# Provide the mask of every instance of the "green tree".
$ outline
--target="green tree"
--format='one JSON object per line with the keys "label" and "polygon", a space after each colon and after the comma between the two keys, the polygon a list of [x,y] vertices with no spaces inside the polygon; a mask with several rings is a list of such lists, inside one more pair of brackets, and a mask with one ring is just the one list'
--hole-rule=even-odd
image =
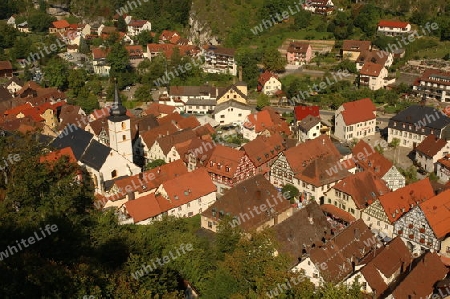
{"label": "green tree", "polygon": [[66,90],[68,86],[68,66],[65,61],[58,57],[59,58],[52,58],[48,63],[44,69],[44,79],[46,83],[50,86],[56,87],[62,90]]}
{"label": "green tree", "polygon": [[167,163],[163,160],[161,159],[157,159],[153,161],[148,163],[145,168],[147,170],[155,168],[163,165]]}
{"label": "green tree", "polygon": [[48,29],[52,23],[52,22],[56,21],[56,18],[51,16],[44,12],[36,11],[32,13],[31,13],[29,17],[28,18],[28,24],[33,32],[48,32]]}
{"label": "green tree", "polygon": [[243,79],[247,84],[249,88],[254,88],[257,86],[257,82],[259,75],[258,60],[255,51],[245,48],[237,51],[236,56],[236,61],[239,67],[242,67],[242,73]]}
{"label": "green tree", "polygon": [[279,51],[275,48],[267,48],[263,53],[262,63],[264,64],[267,70],[276,72],[280,72],[285,70],[286,61],[284,57],[282,57]]}
{"label": "green tree", "polygon": [[78,97],[79,94],[81,90],[85,85],[86,80],[87,78],[87,74],[85,70],[83,69],[76,69],[72,70],[69,70],[69,74],[67,79],[68,81],[68,86],[73,97]]}
{"label": "green tree", "polygon": [[136,36],[136,40],[138,44],[144,46],[142,47],[147,47],[147,43],[148,44],[153,42],[153,37],[152,37],[150,32],[148,31],[142,31]]}
{"label": "green tree", "polygon": [[118,31],[123,32],[127,32],[127,25],[123,17],[124,16],[119,16],[117,22],[117,27]]}
{"label": "green tree", "polygon": [[153,100],[151,96],[151,91],[150,93],[151,88],[152,88],[150,84],[143,84],[145,85],[140,85],[136,90],[134,94],[134,98],[138,101],[143,102],[149,102]]}
{"label": "green tree", "polygon": [[270,106],[270,100],[269,96],[261,92],[258,96],[257,99],[257,103],[256,108],[259,110],[267,106]]}
{"label": "green tree", "polygon": [[287,198],[288,200],[298,197],[299,193],[299,190],[294,186],[290,184],[285,184],[287,185],[284,185],[281,191],[284,194],[288,193],[289,194]]}
{"label": "green tree", "polygon": [[310,12],[302,9],[294,15],[294,20],[293,29],[300,29],[307,28],[309,25],[311,21],[311,16],[312,16]]}

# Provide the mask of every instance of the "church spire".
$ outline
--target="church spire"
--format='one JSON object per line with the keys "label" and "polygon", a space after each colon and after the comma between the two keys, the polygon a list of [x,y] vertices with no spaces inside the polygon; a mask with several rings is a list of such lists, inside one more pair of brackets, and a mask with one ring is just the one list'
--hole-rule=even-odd
{"label": "church spire", "polygon": [[117,80],[115,77],[115,85],[114,102],[112,106],[110,111],[110,115],[111,117],[124,116],[126,115],[126,109],[122,104],[122,102],[118,91],[117,84]]}

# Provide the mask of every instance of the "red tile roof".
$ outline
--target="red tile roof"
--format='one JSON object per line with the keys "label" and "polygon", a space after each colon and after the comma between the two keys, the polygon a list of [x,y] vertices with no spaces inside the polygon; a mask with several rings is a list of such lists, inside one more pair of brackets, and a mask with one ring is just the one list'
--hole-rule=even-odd
{"label": "red tile roof", "polygon": [[153,102],[153,103],[150,104],[145,111],[146,114],[152,114],[158,117],[159,116],[162,114],[171,114],[175,112],[176,110],[176,108],[172,106],[161,104]]}
{"label": "red tile roof", "polygon": [[[437,162],[443,165],[445,168],[450,170],[450,154],[447,154],[446,156],[438,160]],[[447,182],[447,185],[450,185],[450,180],[448,184]]]}
{"label": "red tile roof", "polygon": [[93,50],[92,48],[93,59],[102,59],[106,58],[109,53],[109,49],[101,48],[94,48]]}
{"label": "red tile roof", "polygon": [[69,160],[69,163],[77,163],[77,161],[75,157],[71,148],[70,147],[66,147],[56,151],[51,152],[45,155],[40,157],[40,163],[54,163],[64,156],[67,156]]}
{"label": "red tile roof", "polygon": [[142,27],[147,23],[149,22],[145,20],[133,20],[129,22],[128,26],[135,27]]}
{"label": "red tile roof", "polygon": [[272,72],[266,71],[260,75],[258,79],[258,88],[261,87],[261,90],[267,81],[268,81],[273,77],[277,79],[278,81],[278,76]]}
{"label": "red tile roof", "polygon": [[370,62],[365,62],[360,72],[361,75],[365,75],[373,77],[378,77],[384,67],[384,65],[374,63]]}
{"label": "red tile roof", "polygon": [[183,56],[187,55],[192,56],[193,56],[201,51],[200,50],[197,46],[191,45],[184,45],[162,44],[157,44],[153,43],[147,45],[147,52],[150,53],[163,53],[167,59],[170,59],[172,55],[175,48],[179,48],[180,55]]}
{"label": "red tile roof", "polygon": [[169,114],[161,118],[158,118],[157,120],[160,125],[166,124],[168,123],[172,123],[176,124],[180,121],[184,119],[183,118],[178,112],[174,112],[174,113]]}
{"label": "red tile roof", "polygon": [[127,51],[129,56],[132,57],[137,56],[142,57],[143,53],[143,47],[140,45],[128,45],[124,47]]}
{"label": "red tile roof", "polygon": [[146,147],[151,148],[154,143],[159,137],[168,135],[178,131],[177,127],[173,124],[173,123],[169,122],[167,123],[159,126],[155,128],[153,128],[141,134],[142,141],[148,146]]}
{"label": "red tile roof", "polygon": [[349,176],[343,179],[334,186],[333,188],[340,191],[345,193],[351,196],[356,205],[358,209],[363,209],[374,202],[380,196],[389,193],[390,191],[385,182],[379,178],[375,177],[373,173],[369,171],[363,171]]}
{"label": "red tile roof", "polygon": [[435,156],[440,150],[446,146],[447,142],[445,139],[441,139],[438,137],[434,135],[429,135],[415,148],[416,152],[417,152],[421,153],[431,158]]}
{"label": "red tile roof", "polygon": [[68,20],[59,20],[52,23],[52,24],[54,28],[61,29],[70,27],[70,24],[66,21]]}
{"label": "red tile roof", "polygon": [[339,152],[331,141],[328,136],[322,135],[312,140],[309,140],[285,151],[284,154],[285,155],[289,165],[294,173],[298,173],[304,170],[313,160],[322,158],[329,155],[337,157],[341,157]]}
{"label": "red tile roof", "polygon": [[374,113],[376,110],[375,106],[369,98],[365,98],[356,101],[344,103],[343,105],[344,111],[341,112],[343,116],[344,121],[347,126],[350,125],[375,119],[376,117]]}
{"label": "red tile roof", "polygon": [[390,222],[393,223],[399,219],[403,215],[414,207],[423,202],[429,199],[435,195],[434,191],[428,177],[424,179],[419,181],[408,185],[404,187],[379,197],[379,201],[385,212]]}
{"label": "red tile roof", "polygon": [[[444,72],[440,70],[436,69],[427,69],[423,72],[422,76],[417,78],[415,83],[417,83],[414,85],[420,85],[421,81],[443,85],[450,86],[450,72]],[[449,109],[448,106],[444,109],[444,113],[445,113],[450,116],[450,107]]]}
{"label": "red tile roof", "polygon": [[171,204],[171,208],[177,207],[207,195],[211,193],[216,192],[217,188],[211,179],[206,169],[204,168],[199,168],[197,169],[175,178],[165,182],[162,184],[162,188],[167,192],[168,200]]}
{"label": "red tile roof", "polygon": [[291,42],[288,47],[287,52],[292,53],[300,53],[304,54],[307,53],[308,49],[310,46],[310,44],[301,42]]}
{"label": "red tile roof", "polygon": [[294,114],[297,121],[300,121],[307,117],[309,115],[320,118],[320,115],[319,106],[295,106],[294,109]]}
{"label": "red tile roof", "polygon": [[[211,156],[205,165],[208,171],[208,172],[223,176],[230,178],[234,177],[238,167],[243,157],[246,155],[244,151],[241,151],[228,147],[219,144],[215,148]],[[215,163],[211,167],[211,162]],[[226,171],[228,166],[230,171]]]}
{"label": "red tile roof", "polygon": [[427,252],[407,276],[399,284],[392,293],[394,298],[431,298],[429,297],[433,292],[435,283],[443,279],[447,275],[448,271],[447,267],[442,263],[437,253]]}
{"label": "red tile roof", "polygon": [[450,190],[445,190],[438,195],[420,204],[420,207],[428,221],[428,222],[434,233],[437,238],[440,239],[444,238],[450,231]]}
{"label": "red tile roof", "polygon": [[189,116],[191,117],[184,118],[177,122],[177,125],[180,130],[187,129],[189,128],[192,129],[196,128],[200,126],[200,123],[195,116]]}
{"label": "red tile roof", "polygon": [[155,193],[150,193],[150,194],[140,197],[134,200],[129,201],[125,203],[125,207],[127,212],[133,219],[134,223],[137,223],[156,216],[160,215],[163,211],[155,197]]}
{"label": "red tile roof", "polygon": [[400,28],[406,28],[409,24],[408,22],[404,22],[391,20],[380,20],[378,24],[379,27],[383,27]]}
{"label": "red tile roof", "polygon": [[291,134],[287,122],[278,115],[268,110],[263,110],[249,115],[248,114],[247,121],[245,121],[243,126],[248,129],[253,129],[256,133],[260,133],[268,129],[271,132],[276,132],[283,133],[287,135]]}
{"label": "red tile roof", "polygon": [[167,181],[187,173],[188,171],[185,165],[182,160],[176,160],[176,161],[169,163],[163,165],[143,172],[143,173],[118,179],[116,179],[114,183],[122,192],[120,197],[116,198],[116,200],[125,197],[127,188],[133,192],[143,193],[159,187],[163,183]]}
{"label": "red tile roof", "polygon": [[[278,154],[285,150],[284,141],[280,134],[276,133],[268,137],[262,135],[258,136],[253,140],[247,143],[240,149],[245,151],[252,162],[256,167],[262,166],[271,160],[278,156]],[[269,171],[270,167],[266,170]]]}
{"label": "red tile roof", "polygon": [[11,115],[14,116],[18,114],[27,109],[29,109],[33,107],[30,103],[25,103],[25,104],[6,110],[4,113],[5,116]]}

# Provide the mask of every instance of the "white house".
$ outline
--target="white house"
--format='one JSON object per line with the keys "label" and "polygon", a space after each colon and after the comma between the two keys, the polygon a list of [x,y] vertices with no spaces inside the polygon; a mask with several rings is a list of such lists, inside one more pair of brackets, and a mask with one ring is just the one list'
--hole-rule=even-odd
{"label": "white house", "polygon": [[375,134],[376,118],[376,107],[369,98],[365,98],[355,101],[345,103],[338,108],[335,113],[335,136],[341,140],[349,141],[355,138],[358,139]]}
{"label": "white house", "polygon": [[216,106],[216,102],[215,100],[195,99],[188,99],[188,100],[185,105],[185,111],[186,113],[195,114],[205,114],[212,113],[214,110]]}
{"label": "white house", "polygon": [[277,75],[268,71],[266,71],[260,75],[258,79],[258,83],[257,90],[267,95],[274,95],[277,91],[282,89],[282,85],[280,81],[279,80]]}
{"label": "white house", "polygon": [[377,27],[377,33],[380,34],[390,36],[395,36],[412,33],[411,32],[411,26],[410,24],[406,22],[387,20],[380,20]]}
{"label": "white house", "polygon": [[436,164],[438,160],[444,157],[450,153],[450,139],[449,141],[439,138],[434,135],[428,135],[416,148],[416,161],[425,171],[430,172],[435,172],[436,168]]}
{"label": "white house", "polygon": [[395,82],[395,78],[388,77],[388,71],[383,65],[370,62],[366,62],[363,66],[360,71],[360,86],[366,86],[372,90],[377,90],[385,87]]}
{"label": "white house", "polygon": [[16,28],[16,17],[17,16],[13,15],[7,20],[7,25],[12,26],[12,27]]}
{"label": "white house", "polygon": [[321,131],[322,126],[320,118],[310,115],[309,115],[297,123],[298,131],[298,140],[301,142],[305,142],[306,140],[310,140],[316,138],[321,135],[320,129]]}
{"label": "white house", "polygon": [[131,20],[127,25],[127,32],[129,36],[136,36],[142,32],[145,31],[151,32],[151,24],[149,21],[143,20]]}
{"label": "white house", "polygon": [[9,93],[13,94],[18,91],[22,88],[23,84],[20,79],[14,76],[6,83],[6,87],[9,92]]}
{"label": "white house", "polygon": [[242,103],[233,100],[229,100],[220,104],[217,104],[214,110],[213,115],[214,119],[222,125],[225,125],[235,123],[243,123],[248,115],[252,113],[252,108]]}
{"label": "white house", "polygon": [[449,182],[450,180],[450,154],[448,154],[443,158],[438,160],[436,164],[436,173],[440,181],[445,182]]}
{"label": "white house", "polygon": [[109,73],[111,68],[106,61],[106,58],[109,52],[106,49],[102,48],[94,48],[92,51],[93,61],[92,59],[94,73],[101,76],[109,76]]}

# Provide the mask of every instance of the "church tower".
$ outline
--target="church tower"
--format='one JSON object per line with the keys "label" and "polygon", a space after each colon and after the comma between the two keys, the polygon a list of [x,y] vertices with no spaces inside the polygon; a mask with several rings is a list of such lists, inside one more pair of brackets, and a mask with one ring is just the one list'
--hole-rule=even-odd
{"label": "church tower", "polygon": [[108,124],[110,143],[110,147],[115,150],[126,158],[133,163],[133,155],[131,133],[131,125],[130,118],[126,114],[127,110],[122,104],[117,87],[117,82],[115,85],[114,101],[113,105],[110,110],[110,115],[108,118]]}

